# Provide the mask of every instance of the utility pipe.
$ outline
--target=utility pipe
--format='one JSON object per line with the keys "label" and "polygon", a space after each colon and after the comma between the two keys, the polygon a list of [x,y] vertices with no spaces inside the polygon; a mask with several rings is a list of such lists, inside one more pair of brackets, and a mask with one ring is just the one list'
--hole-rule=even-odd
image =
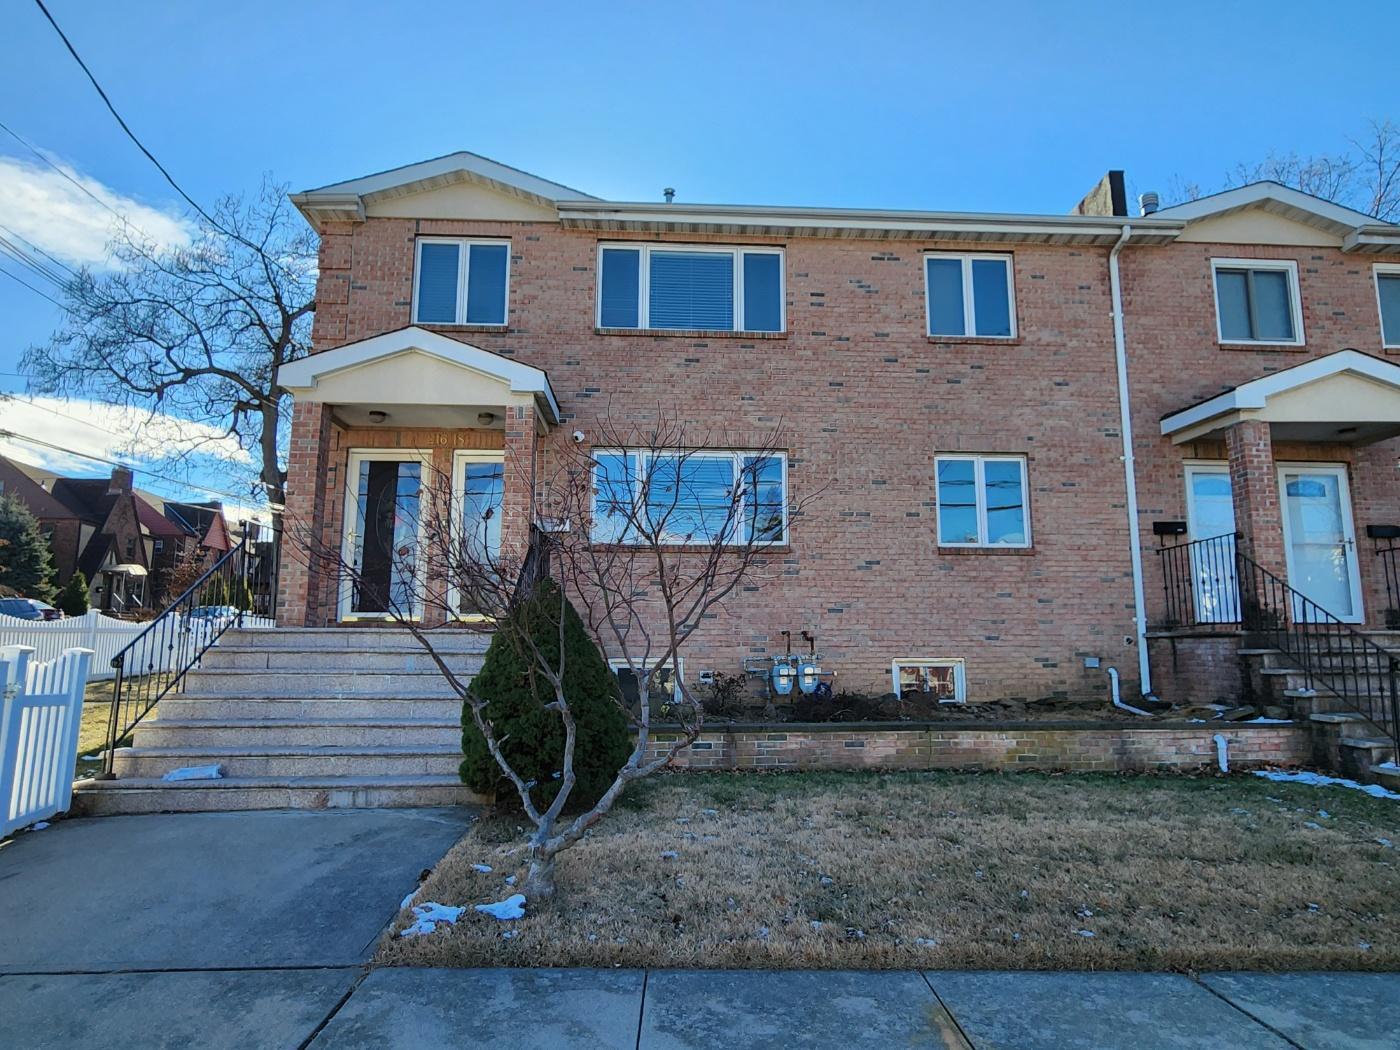
{"label": "utility pipe", "polygon": [[1105,670],[1110,679],[1111,689],[1111,699],[1114,707],[1140,716],[1151,717],[1150,713],[1127,704],[1121,700],[1119,682],[1119,673],[1115,667],[1111,666]]}
{"label": "utility pipe", "polygon": [[[1146,611],[1133,444],[1133,435],[1130,406],[1122,292],[1118,256],[1131,237],[1132,227],[1126,222],[1109,255],[1109,267],[1115,352],[1126,497],[1126,508],[1134,598],[1134,616],[1141,691],[1144,698],[1152,698],[1150,663],[1146,634]],[[1116,669],[1109,668],[1114,679],[1116,696]]]}

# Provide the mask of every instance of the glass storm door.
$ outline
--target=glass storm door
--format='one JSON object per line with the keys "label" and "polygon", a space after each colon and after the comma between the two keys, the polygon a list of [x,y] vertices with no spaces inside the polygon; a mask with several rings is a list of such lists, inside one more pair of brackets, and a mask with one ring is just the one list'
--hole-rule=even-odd
{"label": "glass storm door", "polygon": [[1235,558],[1235,523],[1231,480],[1227,466],[1210,464],[1186,466],[1188,526],[1191,541],[1209,541],[1191,547],[1192,586],[1197,623],[1232,623],[1240,620]]}
{"label": "glass storm door", "polygon": [[342,586],[340,602],[341,618],[390,618],[395,615],[413,617],[421,615],[419,558],[424,458],[403,458],[403,453],[351,453],[348,465],[344,552],[352,571]]}
{"label": "glass storm door", "polygon": [[[502,453],[458,452],[454,464],[454,483],[458,506],[457,519],[462,531],[463,555],[487,567],[492,566],[500,555],[504,480],[504,463]],[[456,591],[456,610],[469,618],[480,613],[480,603],[472,598],[470,582],[469,578],[459,582]]]}
{"label": "glass storm door", "polygon": [[[1341,466],[1286,466],[1279,469],[1288,582],[1296,590],[1344,622],[1359,623],[1363,619],[1355,537],[1345,468]],[[1294,619],[1306,620],[1306,611],[1301,602],[1295,602]]]}

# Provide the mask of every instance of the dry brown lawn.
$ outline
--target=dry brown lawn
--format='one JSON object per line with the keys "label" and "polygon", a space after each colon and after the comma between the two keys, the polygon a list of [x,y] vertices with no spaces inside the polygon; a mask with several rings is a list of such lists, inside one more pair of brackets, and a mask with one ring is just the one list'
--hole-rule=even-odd
{"label": "dry brown lawn", "polygon": [[[397,938],[412,916],[403,911],[381,945],[377,961],[388,965],[1084,969],[1395,969],[1400,959],[1400,847],[1400,803],[1342,789],[1273,783],[1246,774],[1218,777],[998,774],[689,774],[671,774],[644,784],[576,848],[560,858],[557,898],[508,924],[468,910],[458,924],[418,938]],[[478,822],[428,877],[414,900],[466,905],[505,899],[507,874],[523,878],[522,819],[497,813]],[[473,871],[476,862],[493,865],[490,875]]]}

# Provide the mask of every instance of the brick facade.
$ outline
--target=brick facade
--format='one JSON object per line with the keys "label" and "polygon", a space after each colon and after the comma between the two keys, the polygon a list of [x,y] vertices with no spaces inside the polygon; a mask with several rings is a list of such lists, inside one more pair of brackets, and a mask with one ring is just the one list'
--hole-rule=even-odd
{"label": "brick facade", "polygon": [[[789,455],[789,496],[815,502],[770,561],[771,577],[758,592],[737,594],[686,655],[687,674],[740,670],[745,657],[776,651],[782,630],[811,630],[839,688],[887,692],[895,658],[963,658],[970,700],[1106,695],[1105,674],[1083,667],[1087,655],[1119,668],[1130,695],[1138,668],[1106,247],[1016,243],[974,247],[1012,254],[1018,336],[1010,341],[927,337],[923,251],[970,251],[966,243],[860,238],[613,234],[551,223],[369,217],[365,222],[324,222],[314,339],[322,350],[410,325],[416,236],[508,237],[511,241],[509,326],[431,326],[435,331],[545,370],[565,414],[561,427],[591,435],[605,418],[633,425],[662,414],[673,423],[722,433],[732,448],[758,443],[781,420]],[[1221,440],[1176,447],[1158,431],[1160,417],[1263,373],[1348,346],[1379,354],[1380,336],[1369,264],[1331,249],[1177,244],[1126,249],[1122,259],[1146,588],[1152,613],[1160,590],[1151,521],[1185,517],[1183,468],[1188,459],[1235,460],[1251,483],[1236,490],[1241,520],[1276,529],[1279,495],[1263,464],[1268,435],[1244,424],[1227,452]],[[781,245],[785,249],[786,331],[780,334],[616,332],[595,329],[598,243],[608,241]],[[975,550],[939,548],[936,532],[934,455],[945,451],[1025,455],[1033,548]],[[1308,344],[1295,352],[1218,346],[1210,258],[1249,255],[1299,260]],[[288,504],[322,536],[339,535],[345,450],[374,438],[296,416]],[[1340,444],[1273,447],[1273,457],[1349,463],[1360,535],[1368,521],[1400,521],[1395,440],[1356,449]],[[283,571],[282,609],[307,623],[334,622],[334,586]],[[467,447],[489,432],[513,448],[533,449],[536,429],[511,411],[504,433],[460,430],[452,442]],[[1379,576],[1362,556],[1368,616],[1380,620]],[[507,465],[507,486],[530,487]],[[411,433],[383,440],[414,448]]]}

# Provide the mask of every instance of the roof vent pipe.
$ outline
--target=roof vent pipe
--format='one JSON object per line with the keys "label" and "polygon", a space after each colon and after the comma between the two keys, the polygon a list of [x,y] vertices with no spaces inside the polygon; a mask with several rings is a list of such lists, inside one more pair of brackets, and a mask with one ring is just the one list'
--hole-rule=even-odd
{"label": "roof vent pipe", "polygon": [[672,204],[676,192],[674,188],[670,187],[663,188],[663,194],[666,204]]}
{"label": "roof vent pipe", "polygon": [[1160,202],[1158,193],[1154,191],[1146,191],[1139,196],[1140,214],[1143,216],[1148,216],[1153,214],[1159,210]]}

